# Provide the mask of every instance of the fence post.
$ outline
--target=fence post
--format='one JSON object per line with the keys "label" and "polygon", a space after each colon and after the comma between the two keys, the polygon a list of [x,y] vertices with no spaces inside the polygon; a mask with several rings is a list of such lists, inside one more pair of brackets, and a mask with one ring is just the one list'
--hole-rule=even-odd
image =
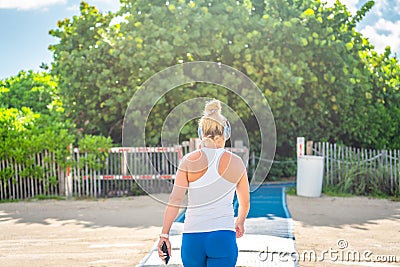
{"label": "fence post", "polygon": [[[59,187],[59,195],[68,197],[72,196],[72,178],[70,166],[67,166],[65,169],[59,166],[58,167]],[[72,144],[69,144],[67,148],[71,154],[66,158],[67,162],[71,160],[72,154]]]}
{"label": "fence post", "polygon": [[306,146],[307,147],[306,150],[306,155],[312,155],[313,141],[307,141]]}
{"label": "fence post", "polygon": [[199,148],[201,141],[199,138],[190,138],[189,152],[191,152]]}
{"label": "fence post", "polygon": [[[59,166],[58,165],[57,176],[58,174],[58,179],[59,193],[61,196],[65,196],[66,195],[66,191],[65,170]],[[68,150],[70,149],[68,145]],[[68,158],[67,156],[67,162],[68,160],[69,156]],[[52,151],[51,153],[53,153]]]}
{"label": "fence post", "polygon": [[252,171],[251,175],[254,176],[255,170],[256,160],[255,156],[255,152],[253,151],[252,150],[251,157],[251,171]]}

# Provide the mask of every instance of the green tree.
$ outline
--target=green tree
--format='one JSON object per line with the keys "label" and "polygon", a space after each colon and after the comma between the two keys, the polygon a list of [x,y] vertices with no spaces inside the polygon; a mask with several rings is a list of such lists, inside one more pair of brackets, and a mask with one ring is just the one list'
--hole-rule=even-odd
{"label": "green tree", "polygon": [[54,115],[62,113],[64,111],[62,105],[60,97],[58,93],[57,82],[56,78],[48,73],[44,72],[35,72],[31,71],[21,71],[15,76],[10,77],[0,81],[0,107],[5,108],[13,108],[20,109],[23,107],[29,107],[34,112],[50,115],[50,114]]}
{"label": "green tree", "polygon": [[369,132],[373,132],[376,139],[371,141],[374,147],[379,149],[400,148],[400,65],[396,57],[391,57],[391,48],[386,46],[385,53],[379,54],[372,50],[361,54],[369,73],[369,86],[366,85],[365,96],[368,100],[370,110],[368,124],[370,128]]}
{"label": "green tree", "polygon": [[1,124],[0,136],[2,141],[0,147],[0,159],[12,159],[17,163],[27,163],[26,166],[32,166],[34,162],[32,158],[35,154],[45,150],[57,153],[57,158],[60,163],[65,164],[66,158],[69,151],[67,148],[74,140],[74,136],[70,134],[64,123],[56,121],[49,120],[47,116],[34,112],[29,108],[23,106],[20,110],[15,108],[0,108],[0,126]]}
{"label": "green tree", "polygon": [[[121,8],[117,13],[100,14],[96,9],[83,2],[80,15],[59,22],[58,29],[49,32],[59,39],[59,43],[52,46],[54,61],[52,72],[58,76],[60,88],[68,115],[85,133],[103,133],[119,143],[123,116],[129,101],[141,84],[154,74],[170,66],[184,62],[197,61],[208,61],[221,62],[245,73],[256,83],[268,100],[276,120],[278,135],[278,154],[283,157],[294,156],[295,138],[301,135],[313,140],[339,142],[351,145],[371,147],[388,143],[396,131],[392,130],[390,135],[381,136],[381,131],[371,131],[375,126],[385,128],[387,124],[375,124],[372,119],[378,110],[383,117],[398,114],[398,72],[381,71],[382,81],[369,65],[380,56],[367,57],[368,53],[373,53],[373,46],[355,29],[356,25],[373,6],[373,1],[369,1],[353,16],[339,0],[332,8],[319,1],[305,0],[266,0],[263,5],[246,1],[163,1],[121,0]],[[168,112],[184,100],[199,96],[219,97],[236,110],[247,125],[252,143],[252,149],[258,150],[259,131],[249,108],[241,99],[220,88],[197,83],[180,87],[163,97],[156,106],[148,125],[150,139],[156,144],[159,140],[157,135]],[[391,111],[387,106],[371,102],[370,93],[374,98],[384,82],[391,95]],[[398,63],[390,53],[384,56],[394,69],[398,70]],[[187,138],[194,135],[196,131],[194,126],[191,131],[185,130]],[[387,68],[387,63],[378,65],[383,69]]]}
{"label": "green tree", "polygon": [[113,14],[100,14],[96,8],[82,1],[80,6],[81,16],[75,16],[71,19],[67,18],[58,22],[56,30],[50,30],[50,34],[60,39],[59,43],[49,47],[54,53],[54,61],[52,65],[52,73],[59,78],[59,88],[66,110],[66,118],[70,119],[75,124],[79,131],[88,134],[112,136],[118,139],[115,129],[119,134],[122,121],[122,115],[126,106],[126,98],[127,84],[126,80],[130,79],[129,75],[120,75],[119,60],[112,54],[111,49],[115,40],[107,37],[111,35],[117,39],[119,35],[117,25],[109,26]]}

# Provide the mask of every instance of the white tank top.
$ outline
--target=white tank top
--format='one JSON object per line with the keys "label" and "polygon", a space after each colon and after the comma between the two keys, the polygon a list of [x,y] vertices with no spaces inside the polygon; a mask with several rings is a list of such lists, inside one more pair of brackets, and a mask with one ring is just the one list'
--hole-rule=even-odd
{"label": "white tank top", "polygon": [[208,168],[204,175],[195,181],[193,182],[189,182],[188,193],[188,205],[185,216],[184,227],[184,233],[203,232],[207,232],[221,230],[230,230],[235,231],[234,222],[233,200],[236,187],[236,183],[229,182],[218,173],[218,167],[222,154],[227,151],[223,148],[216,149],[204,148],[201,150],[206,155],[208,163]]}

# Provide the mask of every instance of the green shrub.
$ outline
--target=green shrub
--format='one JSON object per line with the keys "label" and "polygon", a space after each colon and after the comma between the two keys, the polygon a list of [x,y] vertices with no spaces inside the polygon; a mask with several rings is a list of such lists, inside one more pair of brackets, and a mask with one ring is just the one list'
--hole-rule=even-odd
{"label": "green shrub", "polygon": [[333,177],[328,177],[328,180],[334,181],[334,184],[330,184],[324,185],[324,190],[327,192],[331,192],[343,194],[347,194],[378,197],[387,196],[400,196],[399,191],[400,190],[398,184],[391,184],[388,177],[391,175],[386,165],[379,163],[363,162],[365,163],[353,161],[347,164],[343,164],[340,169],[330,174]]}

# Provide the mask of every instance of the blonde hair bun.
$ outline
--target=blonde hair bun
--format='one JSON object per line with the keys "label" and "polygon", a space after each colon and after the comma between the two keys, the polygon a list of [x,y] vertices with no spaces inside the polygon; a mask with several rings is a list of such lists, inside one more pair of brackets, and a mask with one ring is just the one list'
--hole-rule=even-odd
{"label": "blonde hair bun", "polygon": [[218,114],[219,116],[221,113],[221,104],[219,100],[214,99],[206,103],[204,112],[204,116],[210,116]]}
{"label": "blonde hair bun", "polygon": [[[216,137],[222,136],[225,137],[225,127],[227,124],[227,120],[221,113],[221,101],[213,99],[205,103],[204,113],[199,122],[199,127],[198,132],[201,139],[205,138],[209,138],[213,139]],[[230,137],[226,138],[227,139]]]}

